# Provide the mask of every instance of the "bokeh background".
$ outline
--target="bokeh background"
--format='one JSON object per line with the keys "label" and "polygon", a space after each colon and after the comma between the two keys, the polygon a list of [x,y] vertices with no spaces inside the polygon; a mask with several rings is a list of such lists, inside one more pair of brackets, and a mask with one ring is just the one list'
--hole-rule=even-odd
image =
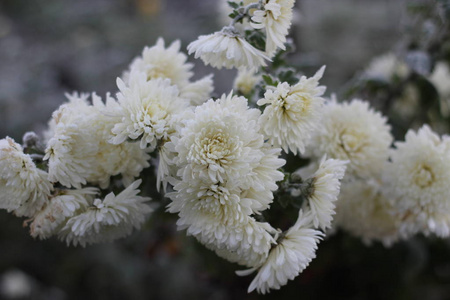
{"label": "bokeh background", "polygon": [[[142,230],[125,239],[109,244],[80,247],[68,247],[55,239],[44,241],[33,240],[22,225],[24,221],[0,210],[0,299],[283,299],[450,299],[450,245],[448,241],[419,237],[397,244],[388,250],[378,243],[368,248],[358,240],[338,232],[320,245],[316,259],[306,271],[285,287],[266,296],[245,293],[252,278],[239,278],[234,273],[239,267],[218,258],[175,227],[176,216],[163,214],[166,199],[160,199],[160,207]],[[42,131],[54,110],[65,101],[64,93],[72,91],[106,93],[116,91],[115,80],[123,72],[134,57],[140,54],[145,45],[153,45],[160,35],[169,43],[180,38],[183,49],[200,34],[207,34],[221,28],[223,18],[218,10],[219,0],[0,0],[0,138],[8,135],[19,141],[24,133],[29,130]],[[362,70],[373,57],[395,49],[405,32],[407,0],[297,0],[297,11],[292,31],[297,50],[289,59],[309,76],[322,65],[328,65],[322,83],[328,87],[327,94],[339,93],[353,76]],[[216,71],[189,57],[195,65],[195,79],[210,73],[215,73],[215,96],[231,89],[235,71]]]}

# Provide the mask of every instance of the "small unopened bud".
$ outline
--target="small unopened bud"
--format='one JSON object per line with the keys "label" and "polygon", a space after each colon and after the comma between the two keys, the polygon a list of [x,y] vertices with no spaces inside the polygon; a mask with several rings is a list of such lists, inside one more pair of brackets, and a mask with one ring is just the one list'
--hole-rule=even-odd
{"label": "small unopened bud", "polygon": [[39,141],[39,139],[38,135],[34,132],[26,132],[23,136],[22,141],[23,139],[23,144],[24,148],[31,148],[36,146]]}
{"label": "small unopened bud", "polygon": [[296,183],[302,183],[303,181],[301,175],[297,173],[292,173],[291,176],[291,182]]}

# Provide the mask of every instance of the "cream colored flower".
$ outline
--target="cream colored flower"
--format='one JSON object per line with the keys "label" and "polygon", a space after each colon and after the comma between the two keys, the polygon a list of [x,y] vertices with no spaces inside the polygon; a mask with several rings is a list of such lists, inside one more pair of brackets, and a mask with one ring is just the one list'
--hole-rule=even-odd
{"label": "cream colored flower", "polygon": [[60,190],[56,192],[56,195],[50,197],[50,199],[46,204],[43,209],[36,213],[33,217],[33,221],[30,225],[30,235],[35,238],[46,239],[58,233],[62,228],[68,219],[81,210],[85,210],[88,206],[93,201],[94,197],[99,191],[95,188],[83,188],[85,189],[69,190]]}
{"label": "cream colored flower", "polygon": [[193,75],[192,69],[194,64],[190,63],[187,63],[187,55],[179,51],[181,44],[179,40],[174,41],[171,45],[165,48],[165,42],[163,38],[158,38],[157,43],[151,47],[145,47],[141,56],[134,59],[130,66],[128,73],[126,73],[124,77],[127,84],[131,72],[135,71],[139,71],[146,74],[148,80],[159,79],[157,78],[166,79],[170,79],[172,85],[183,86],[188,84],[189,80]]}
{"label": "cream colored flower", "polygon": [[86,178],[90,176],[93,171],[92,166],[96,164],[95,156],[98,151],[98,142],[95,135],[92,134],[92,128],[90,125],[94,116],[94,112],[89,106],[87,102],[88,95],[80,95],[75,94],[71,96],[67,95],[70,101],[60,106],[53,114],[49,124],[50,129],[47,135],[49,139],[46,147],[44,160],[48,160],[49,176],[50,181],[54,182],[58,182],[67,187],[72,187],[81,188],[81,184],[86,184]]}
{"label": "cream colored flower", "polygon": [[213,86],[212,75],[206,76],[195,82],[191,82],[193,63],[187,63],[187,55],[179,51],[181,44],[179,40],[174,41],[171,45],[165,48],[165,43],[162,38],[158,38],[156,45],[149,47],[145,47],[141,56],[134,59],[130,66],[129,70],[124,74],[123,79],[128,85],[131,73],[136,72],[146,73],[147,81],[160,78],[163,79],[170,79],[171,85],[175,85],[179,89],[181,97],[190,100],[193,105],[197,105],[209,99],[210,95],[214,88]]}
{"label": "cream colored flower", "polygon": [[446,139],[443,140],[425,124],[417,133],[411,130],[407,132],[404,142],[395,142],[396,149],[391,151],[391,160],[388,164],[384,173],[385,186],[392,196],[391,202],[394,212],[402,216],[402,235],[407,236],[418,231],[425,233],[431,232],[443,237],[450,235],[449,226],[449,219],[445,216],[450,214],[450,202],[448,196],[450,181],[450,148]]}
{"label": "cream colored flower", "polygon": [[137,188],[143,180],[137,180],[117,195],[111,192],[103,199],[96,199],[86,208],[68,219],[67,222],[59,232],[59,237],[68,244],[78,245],[79,244],[83,246],[90,244],[102,242],[109,242],[116,239],[124,237],[130,234],[134,228],[139,229],[145,220],[145,216],[153,210],[146,204],[151,198],[138,196],[139,191]]}
{"label": "cream colored flower", "polygon": [[30,155],[24,153],[22,147],[9,137],[0,140],[0,209],[5,209],[10,212],[13,211],[18,216],[32,216],[38,210],[48,201],[48,197],[53,187],[49,181],[47,173],[37,168]]}
{"label": "cream colored flower", "polygon": [[263,9],[254,11],[251,21],[251,26],[256,29],[265,29],[266,33],[266,52],[269,57],[272,57],[278,47],[284,50],[286,49],[285,45],[287,34],[292,22],[293,12],[294,0],[263,0]]}
{"label": "cream colored flower", "polygon": [[175,163],[178,169],[177,177],[171,180],[174,192],[166,194],[172,201],[169,205],[168,210],[179,215],[178,225],[179,229],[187,229],[187,233],[194,236],[203,244],[225,258],[249,266],[258,265],[267,255],[273,242],[273,236],[276,232],[269,224],[256,222],[252,215],[268,208],[273,199],[273,191],[278,188],[276,182],[282,179],[284,175],[277,170],[284,164],[284,160],[278,158],[281,149],[270,148],[264,141],[264,137],[259,132],[258,118],[261,113],[256,109],[249,109],[247,101],[244,97],[234,97],[230,94],[215,101],[211,100],[196,108],[192,116],[186,119],[178,137],[173,137],[170,143],[176,152]]}
{"label": "cream colored flower", "polygon": [[253,89],[260,79],[260,76],[256,75],[254,71],[252,70],[243,69],[239,69],[236,77],[234,80],[233,85],[233,89],[238,92],[244,95],[249,95]]}
{"label": "cream colored flower", "polygon": [[116,80],[120,91],[117,96],[121,109],[120,113],[121,121],[115,124],[112,130],[113,136],[109,141],[114,144],[121,144],[129,138],[135,140],[140,140],[140,145],[142,149],[149,147],[151,151],[155,149],[158,140],[167,139],[174,126],[173,121],[174,114],[181,112],[189,106],[189,102],[185,99],[179,98],[179,92],[176,86],[172,86],[170,80],[157,79],[148,81],[144,73],[135,72],[130,74],[129,85],[127,85],[120,79]]}
{"label": "cream colored flower", "polygon": [[297,84],[290,86],[287,82],[279,83],[277,87],[268,89],[264,95],[264,97],[257,102],[258,106],[267,105],[260,119],[262,129],[271,144],[278,147],[282,147],[285,152],[291,151],[295,154],[304,152],[306,145],[309,141],[313,132],[318,129],[324,99],[321,97],[325,90],[325,86],[318,86],[319,80],[322,76],[325,68],[323,66],[313,77],[309,78],[302,76]]}
{"label": "cream colored flower", "polygon": [[232,27],[224,27],[222,31],[213,33],[214,34],[200,36],[197,40],[189,44],[187,49],[190,55],[195,52],[195,58],[201,58],[206,65],[210,64],[214,67],[220,69],[224,67],[228,69],[244,67],[245,68],[258,68],[261,66],[266,66],[265,60],[270,60],[263,52],[255,48],[251,45]]}
{"label": "cream colored flower", "polygon": [[237,272],[238,275],[247,275],[258,269],[258,273],[248,288],[249,293],[256,289],[259,293],[266,294],[272,289],[278,289],[297,276],[305,269],[316,255],[317,246],[323,235],[323,233],[312,228],[311,218],[308,214],[304,214],[300,211],[298,219],[294,226],[290,228],[271,251],[265,262],[259,267],[244,271]]}
{"label": "cream colored flower", "polygon": [[324,231],[327,229],[331,228],[331,224],[336,207],[335,203],[338,198],[340,190],[340,184],[345,173],[347,161],[332,159],[327,159],[324,157],[321,161],[317,170],[309,180],[311,183],[309,190],[309,194],[304,196],[308,199],[304,206],[306,211],[311,210],[311,214],[313,223],[316,228],[320,228]]}
{"label": "cream colored flower", "polygon": [[356,180],[352,181],[347,181],[343,183],[336,210],[335,224],[349,233],[362,239],[366,244],[370,244],[374,241],[381,241],[385,246],[389,246],[399,239],[400,224],[401,222],[400,217],[394,213],[392,204],[383,191],[384,187],[374,180],[367,181],[365,180]]}
{"label": "cream colored flower", "polygon": [[265,191],[267,195],[252,204],[256,212],[267,208],[272,198],[271,191],[277,188],[275,182],[282,179],[283,175],[277,169],[284,164],[284,160],[277,158],[279,149],[269,149],[265,143],[263,135],[259,133],[258,119],[261,113],[256,109],[249,109],[247,100],[243,97],[234,97],[230,93],[228,96],[224,95],[216,101],[211,100],[200,106],[196,107],[193,118],[186,120],[186,124],[180,133],[181,138],[174,141],[175,149],[178,154],[176,163],[183,171],[182,179],[187,182],[198,179],[202,180],[223,183],[229,182],[245,190],[252,188],[258,191]]}
{"label": "cream colored flower", "polygon": [[52,181],[57,181],[67,187],[74,186],[79,188],[88,182],[100,185],[103,189],[109,185],[111,176],[121,175],[125,185],[130,184],[140,173],[144,168],[148,167],[149,155],[135,143],[123,143],[119,145],[109,144],[108,140],[112,138],[111,129],[122,119],[113,116],[119,114],[120,106],[107,94],[105,105],[95,93],[91,95],[93,106],[88,103],[88,95],[68,95],[69,102],[62,105],[54,114],[49,124],[50,130],[46,133],[48,139],[45,159],[49,161],[49,174]]}
{"label": "cream colored flower", "polygon": [[253,199],[251,194],[230,184],[216,184],[201,180],[194,181],[179,181],[173,188],[177,192],[166,194],[173,201],[169,206],[169,212],[178,213],[179,217],[177,223],[179,230],[186,229],[188,235],[194,235],[202,244],[215,251],[219,255],[231,261],[251,267],[261,262],[267,255],[273,242],[272,235],[276,232],[269,224],[256,222],[252,216],[252,203],[259,198]]}
{"label": "cream colored flower", "polygon": [[308,147],[308,154],[318,157],[325,155],[330,158],[351,161],[347,166],[347,173],[349,176],[364,177],[370,177],[380,173],[383,166],[388,157],[388,150],[393,140],[387,120],[384,116],[370,108],[368,103],[358,99],[355,99],[350,102],[338,103],[334,100],[328,102],[323,108],[323,112],[321,126],[313,136],[311,143]]}

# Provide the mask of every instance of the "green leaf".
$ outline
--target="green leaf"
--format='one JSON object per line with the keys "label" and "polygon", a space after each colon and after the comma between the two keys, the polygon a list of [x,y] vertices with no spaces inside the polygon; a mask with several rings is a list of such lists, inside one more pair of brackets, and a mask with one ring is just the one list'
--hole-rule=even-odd
{"label": "green leaf", "polygon": [[239,8],[239,4],[236,2],[231,1],[227,1],[228,5],[234,9],[238,9]]}
{"label": "green leaf", "polygon": [[278,78],[280,82],[286,82],[291,85],[292,85],[296,84],[299,80],[299,77],[295,69],[285,69],[278,73]]}
{"label": "green leaf", "polygon": [[270,75],[264,74],[263,73],[262,77],[264,81],[266,84],[267,85],[272,86],[276,86],[278,85],[278,81],[275,81]]}

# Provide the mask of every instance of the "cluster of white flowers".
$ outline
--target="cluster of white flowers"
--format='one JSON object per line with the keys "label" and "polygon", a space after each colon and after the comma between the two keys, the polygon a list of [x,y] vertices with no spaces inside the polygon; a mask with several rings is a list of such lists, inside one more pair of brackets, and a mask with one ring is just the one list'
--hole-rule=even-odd
{"label": "cluster of white flowers", "polygon": [[105,105],[96,94],[92,95],[93,106],[88,103],[88,95],[68,95],[69,101],[54,112],[49,124],[49,129],[46,135],[48,139],[44,160],[48,160],[49,178],[52,182],[57,182],[67,187],[81,188],[82,184],[90,183],[98,184],[103,188],[108,187],[111,176],[122,175],[126,184],[132,183],[133,178],[138,176],[143,169],[149,166],[148,161],[149,155],[137,145],[133,143],[126,143],[122,145],[112,145],[106,141],[112,136],[111,131],[118,119],[107,115],[114,113],[119,108],[116,102],[108,96]]}
{"label": "cluster of white flowers", "polygon": [[[167,47],[161,37],[153,47],[146,47],[117,82],[117,93],[113,96],[107,93],[105,101],[95,94],[67,95],[69,100],[54,112],[41,147],[34,134],[25,135],[23,147],[8,137],[0,141],[0,208],[28,218],[31,236],[42,239],[56,236],[70,245],[84,245],[121,238],[141,227],[152,208],[148,203],[150,198],[139,195],[142,179],[137,179],[152,160],[156,168],[154,176],[145,174],[144,190],[148,190],[147,183],[156,178],[156,190],[162,186],[165,196],[170,199],[167,211],[178,215],[177,226],[224,259],[251,268],[238,275],[257,273],[248,290],[263,293],[279,288],[300,274],[316,255],[318,244],[326,232],[339,227],[369,243],[379,240],[386,245],[420,232],[445,237],[450,236],[450,204],[447,193],[450,182],[450,136],[439,137],[426,125],[417,132],[407,131],[405,142],[394,142],[387,119],[360,98],[340,103],[322,98],[326,88],[319,84],[326,67],[320,68],[313,77],[299,76],[289,78],[268,73],[258,67],[265,66],[278,49],[285,50],[286,37],[291,24],[294,0],[256,0],[232,4],[234,20],[220,31],[199,38],[188,46],[188,51],[214,67],[239,68],[233,88],[240,96],[230,93],[212,100],[213,83],[212,74],[193,82],[192,65],[180,50],[180,40]],[[375,60],[364,73],[367,78],[387,80],[407,78],[409,70],[392,54]],[[275,228],[268,222],[272,205],[300,207],[296,220],[285,220],[290,228]],[[438,65],[429,80],[435,82],[442,99],[448,99],[447,79],[449,72]],[[292,158],[300,160],[300,155],[312,162],[292,174],[281,169]],[[266,42],[263,47],[246,38],[236,24],[246,20],[244,27]],[[248,99],[258,100],[252,107]]]}
{"label": "cluster of white flowers", "polygon": [[[43,239],[57,236],[68,244],[81,245],[110,241],[128,235],[135,228],[139,228],[152,209],[145,203],[150,199],[138,195],[141,180],[133,181],[149,165],[150,153],[157,158],[157,187],[170,185],[168,211],[178,214],[177,228],[184,229],[219,256],[255,270],[260,270],[249,290],[267,291],[285,284],[299,274],[309,263],[313,257],[323,230],[329,228],[346,162],[336,159],[322,160],[315,171],[305,177],[306,201],[295,225],[283,232],[256,217],[267,212],[274,200],[274,193],[285,176],[280,169],[286,162],[281,156],[280,146],[287,152],[303,152],[312,135],[320,126],[320,118],[323,108],[325,87],[318,85],[325,68],[320,69],[312,78],[302,76],[297,84],[280,83],[277,87],[266,87],[265,98],[258,101],[258,105],[267,105],[262,113],[258,108],[250,108],[247,98],[228,94],[216,100],[205,101],[212,89],[212,78],[208,76],[197,82],[190,82],[192,65],[186,62],[186,56],[179,52],[179,41],[165,49],[163,39],[158,39],[156,46],[145,48],[141,57],[136,58],[122,77],[117,79],[118,92],[114,97],[107,94],[105,102],[98,95],[68,94],[69,101],[55,111],[45,134],[45,149],[32,148],[40,154],[43,170],[37,168],[31,156],[23,153],[21,146],[8,139],[4,140],[5,148],[15,149],[2,152],[3,169],[24,168],[2,178],[2,188],[15,197],[2,199],[3,208],[29,217],[31,236]],[[242,93],[252,93],[257,82],[263,82],[260,74],[241,69],[236,80]],[[233,53],[234,64],[249,66],[261,58],[260,53],[253,58],[247,55],[240,57]],[[25,182],[27,189],[20,189],[17,180],[25,170],[31,182]],[[220,64],[228,65],[229,60],[222,59]],[[125,188],[115,195],[118,186]],[[279,263],[282,257],[294,254]]]}
{"label": "cluster of white flowers", "polygon": [[[152,211],[145,202],[149,199],[137,196],[139,181],[133,182],[143,169],[149,167],[150,149],[128,141],[112,145],[108,140],[115,139],[114,128],[124,122],[124,112],[125,100],[117,101],[108,94],[104,103],[95,93],[90,96],[86,94],[77,94],[67,95],[69,101],[61,106],[54,112],[45,135],[45,148],[40,148],[36,143],[29,148],[24,139],[26,150],[31,154],[25,154],[22,147],[9,138],[0,141],[1,149],[0,165],[2,173],[0,189],[2,193],[0,207],[13,212],[18,216],[30,217],[31,236],[44,239],[56,235],[70,243],[84,245],[97,242],[108,241],[128,235],[134,228],[138,228],[145,220],[144,216]],[[111,189],[111,178],[121,178],[120,183],[127,188],[117,195],[108,194],[104,200],[94,199],[94,195],[101,194],[100,190],[89,186],[95,185],[102,189]],[[130,76],[130,82],[133,82],[133,72]],[[81,228],[78,224],[84,224]]]}

